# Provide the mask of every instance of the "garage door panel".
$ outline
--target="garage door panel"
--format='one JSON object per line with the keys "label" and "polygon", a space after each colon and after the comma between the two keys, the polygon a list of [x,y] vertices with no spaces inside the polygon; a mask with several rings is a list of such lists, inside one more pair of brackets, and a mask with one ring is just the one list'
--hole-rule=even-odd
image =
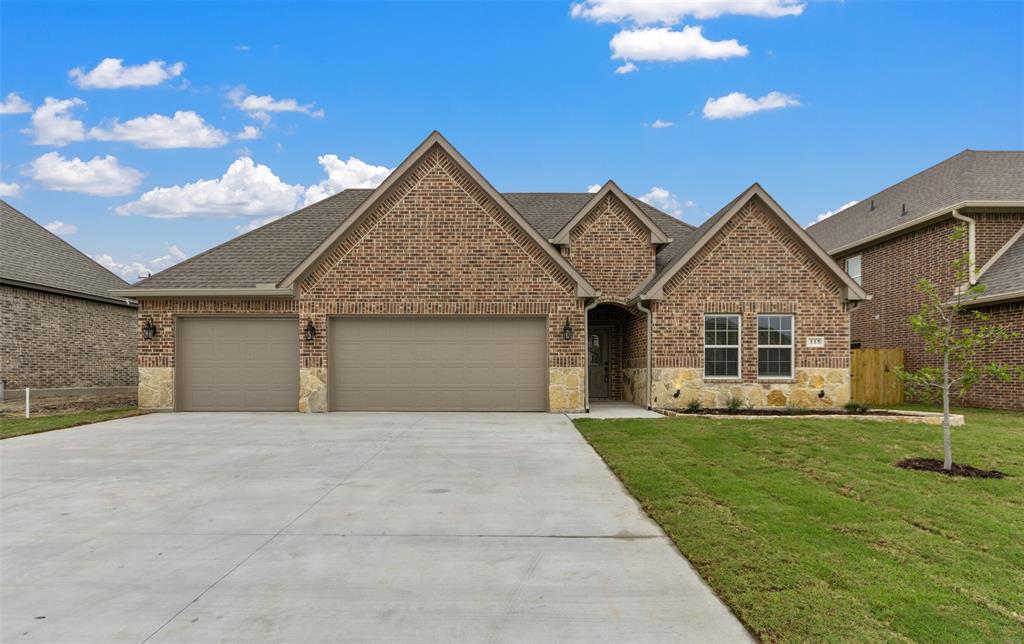
{"label": "garage door panel", "polygon": [[476,410],[541,411],[547,408],[547,385],[546,320],[539,318],[369,318],[338,318],[331,321],[329,332],[331,404],[335,410]]}
{"label": "garage door panel", "polygon": [[296,410],[298,398],[298,336],[295,319],[241,318],[184,318],[179,322],[178,341],[178,409],[192,411],[263,411]]}

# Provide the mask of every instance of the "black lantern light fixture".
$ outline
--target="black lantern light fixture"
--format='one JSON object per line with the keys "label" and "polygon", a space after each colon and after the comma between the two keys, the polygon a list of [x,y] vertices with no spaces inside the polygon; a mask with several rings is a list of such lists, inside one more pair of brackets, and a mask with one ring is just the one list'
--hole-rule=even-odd
{"label": "black lantern light fixture", "polygon": [[142,335],[145,340],[150,340],[154,338],[158,333],[157,327],[155,325],[151,317],[147,317],[142,330]]}
{"label": "black lantern light fixture", "polygon": [[573,336],[573,329],[571,325],[568,317],[567,317],[564,325],[562,331],[563,336],[565,340],[571,340]]}
{"label": "black lantern light fixture", "polygon": [[316,338],[317,332],[316,328],[313,323],[311,319],[309,319],[306,326],[304,330],[304,337],[306,341],[311,342]]}

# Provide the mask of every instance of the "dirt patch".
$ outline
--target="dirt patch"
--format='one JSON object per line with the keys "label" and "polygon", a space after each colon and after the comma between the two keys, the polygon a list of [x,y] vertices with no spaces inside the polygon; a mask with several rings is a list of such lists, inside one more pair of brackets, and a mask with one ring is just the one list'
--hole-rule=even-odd
{"label": "dirt patch", "polygon": [[[132,407],[137,405],[137,396],[133,394],[114,394],[101,396],[78,396],[34,398],[31,403],[31,416],[46,416],[104,409]],[[0,402],[0,417],[24,417],[24,399]]]}
{"label": "dirt patch", "polygon": [[900,461],[895,465],[904,469],[934,472],[952,476],[1002,479],[1006,477],[1005,473],[993,470],[982,470],[969,465],[953,463],[951,471],[943,469],[943,463],[940,459],[917,458],[909,458]]}

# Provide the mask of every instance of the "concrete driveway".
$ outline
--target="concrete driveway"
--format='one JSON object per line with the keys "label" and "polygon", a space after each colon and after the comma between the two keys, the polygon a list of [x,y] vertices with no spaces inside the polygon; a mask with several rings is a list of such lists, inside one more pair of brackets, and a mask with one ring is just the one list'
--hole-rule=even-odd
{"label": "concrete driveway", "polygon": [[747,640],[747,633],[635,503],[564,416],[545,414],[157,414],[2,441],[2,638],[4,642],[356,642],[367,641],[482,642],[731,642]]}

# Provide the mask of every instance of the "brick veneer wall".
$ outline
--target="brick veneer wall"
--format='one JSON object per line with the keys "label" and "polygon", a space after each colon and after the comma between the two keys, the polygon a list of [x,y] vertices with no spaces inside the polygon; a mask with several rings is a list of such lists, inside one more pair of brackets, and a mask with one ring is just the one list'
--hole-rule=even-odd
{"label": "brick veneer wall", "polygon": [[[156,338],[140,343],[139,364],[141,369],[174,367],[174,316],[179,315],[253,314],[295,315],[297,335],[310,318],[320,331],[313,342],[300,341],[300,395],[307,396],[306,387],[324,387],[328,356],[329,315],[484,315],[545,316],[548,321],[548,349],[552,386],[560,391],[552,394],[552,407],[581,408],[584,361],[583,302],[576,295],[576,284],[448,156],[437,148],[423,158],[362,222],[299,283],[296,298],[145,299],[141,304],[139,329],[148,315],[160,329]],[[567,319],[577,332],[571,340],[564,340],[562,329]],[[172,397],[160,391],[155,398],[168,405]],[[167,388],[167,375],[157,387]]]}
{"label": "brick veneer wall", "polygon": [[[1024,367],[1024,301],[1015,301],[987,307],[980,309],[990,318],[986,324],[997,325],[1007,329],[1014,329],[1022,334],[995,347],[986,349],[978,353],[978,362],[983,365],[996,361],[1018,368]],[[1024,409],[1024,382],[1017,380],[1007,383],[987,375],[969,391],[967,397],[962,401],[965,405],[1001,409]]]}
{"label": "brick veneer wall", "polygon": [[[703,380],[703,321],[705,313],[737,313],[741,315],[741,378],[730,382],[706,381],[703,386],[733,393],[731,384],[755,385],[767,392],[780,381],[764,382],[757,379],[757,315],[768,313],[794,314],[795,326],[794,371],[819,370],[845,378],[848,387],[849,351],[849,326],[844,289],[810,252],[803,248],[760,199],[755,197],[666,285],[664,299],[653,303],[653,368],[665,374],[679,372],[689,379],[696,371]],[[806,336],[824,336],[825,348],[806,348]],[[681,406],[686,400],[662,400],[651,401],[654,406]],[[752,397],[757,390],[742,389],[742,395]],[[795,378],[782,384],[805,385]],[[833,404],[844,404],[840,391]],[[782,388],[779,395],[789,396],[788,389]],[[722,404],[720,395],[713,404]],[[816,382],[807,386],[816,389]]]}
{"label": "brick veneer wall", "polygon": [[[921,279],[926,278],[937,284],[941,292],[952,294],[956,285],[952,275],[951,263],[969,251],[967,236],[955,242],[948,240],[954,228],[964,222],[947,219],[898,237],[892,238],[856,252],[862,255],[862,287],[873,297],[851,314],[851,340],[866,348],[903,348],[906,367],[911,370],[939,363],[937,358],[926,353],[923,341],[910,328],[907,318],[918,311],[925,297],[915,287]],[[976,265],[979,269],[1024,223],[1024,213],[968,213],[976,221],[975,240]],[[986,376],[971,392],[965,403],[1006,408],[1024,408],[1024,396],[1017,385],[1010,386]],[[1024,314],[1019,303],[983,309],[994,313],[991,323],[1024,332]],[[986,359],[1019,364],[1022,351],[1020,342],[1001,343],[1000,348],[986,352]],[[850,254],[836,256],[841,265]]]}
{"label": "brick veneer wall", "polygon": [[578,222],[571,232],[569,245],[563,249],[563,254],[572,264],[602,295],[602,299],[613,299],[621,302],[642,283],[650,279],[655,266],[656,247],[650,243],[650,232],[622,203],[615,195],[609,194]]}
{"label": "brick veneer wall", "polygon": [[63,295],[0,284],[0,379],[5,380],[7,389],[34,388],[69,388],[134,386],[138,380],[135,362],[136,337],[134,331],[137,315],[133,308]]}

